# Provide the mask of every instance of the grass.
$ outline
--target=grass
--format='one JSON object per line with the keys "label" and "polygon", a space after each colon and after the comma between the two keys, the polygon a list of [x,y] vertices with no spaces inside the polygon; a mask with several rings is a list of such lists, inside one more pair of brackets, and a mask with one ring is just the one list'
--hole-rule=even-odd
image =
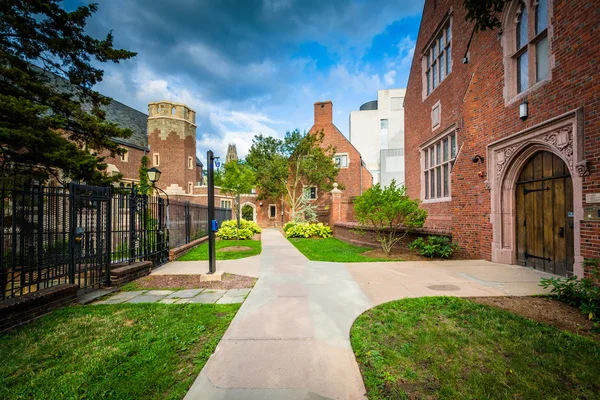
{"label": "grass", "polygon": [[[237,246],[238,242],[235,240],[216,240],[216,260],[227,260],[240,259],[260,254],[262,250],[262,245],[260,240],[239,240],[239,246],[243,246],[252,248],[252,250],[242,251],[233,251],[229,252],[225,251],[220,252],[217,250],[233,246]],[[178,259],[178,261],[187,261],[208,260],[208,242],[206,242],[198,246]]]}
{"label": "grass", "polygon": [[356,320],[351,330],[351,343],[359,363],[370,400],[381,399],[435,398],[446,399],[506,399],[510,398],[533,399],[541,398],[564,399],[586,399],[597,398],[600,388],[600,344],[596,342],[508,312],[462,299],[445,297],[430,297],[395,301],[378,306],[366,312]]}
{"label": "grass", "polygon": [[188,304],[182,305],[140,304],[120,304],[116,305],[75,306],[60,310],[29,325],[0,337],[0,399],[182,399],[215,348],[238,309],[239,305]]}
{"label": "grass", "polygon": [[309,259],[313,261],[346,262],[368,262],[401,261],[400,259],[386,259],[370,257],[361,254],[374,249],[370,248],[352,245],[332,237],[330,238],[289,238],[288,240],[301,252]]}

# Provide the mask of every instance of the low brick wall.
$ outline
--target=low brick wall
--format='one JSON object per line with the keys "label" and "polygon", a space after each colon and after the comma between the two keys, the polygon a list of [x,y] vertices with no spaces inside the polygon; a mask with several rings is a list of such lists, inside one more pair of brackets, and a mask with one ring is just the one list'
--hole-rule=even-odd
{"label": "low brick wall", "polygon": [[[362,246],[373,247],[375,248],[380,246],[379,242],[377,242],[377,234],[373,229],[365,228],[361,228],[359,224],[347,222],[336,222],[333,227],[333,236],[346,242]],[[404,237],[404,238],[394,245],[394,248],[407,248],[410,243],[419,237],[423,237],[432,235],[441,236],[446,236],[451,238],[451,232],[439,229],[435,230],[422,228],[420,229],[414,230]]]}
{"label": "low brick wall", "polygon": [[208,235],[199,239],[197,239],[189,243],[169,250],[169,261],[174,261],[178,258],[182,256],[197,246],[208,240]]}
{"label": "low brick wall", "polygon": [[72,284],[65,284],[41,290],[21,296],[5,300],[0,303],[0,332],[5,332],[26,324],[65,306],[77,303],[77,297],[78,285]]}
{"label": "low brick wall", "polygon": [[113,264],[111,267],[111,284],[114,286],[120,286],[126,283],[150,274],[153,265],[151,261],[143,261],[139,262],[130,264]]}

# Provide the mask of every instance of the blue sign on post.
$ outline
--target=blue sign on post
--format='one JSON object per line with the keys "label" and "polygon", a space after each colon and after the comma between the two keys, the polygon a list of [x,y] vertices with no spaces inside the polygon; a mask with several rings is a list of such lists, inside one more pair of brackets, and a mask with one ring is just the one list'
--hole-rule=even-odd
{"label": "blue sign on post", "polygon": [[211,226],[212,232],[216,232],[218,229],[218,220],[212,220],[211,222]]}

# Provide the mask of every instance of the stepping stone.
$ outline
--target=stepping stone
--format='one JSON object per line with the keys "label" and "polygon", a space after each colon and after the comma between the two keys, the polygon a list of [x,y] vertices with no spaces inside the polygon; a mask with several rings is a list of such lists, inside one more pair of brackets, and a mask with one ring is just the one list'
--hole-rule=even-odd
{"label": "stepping stone", "polygon": [[242,288],[240,289],[232,289],[227,291],[225,295],[227,297],[233,297],[244,296],[248,295],[251,291],[253,289],[249,288]]}
{"label": "stepping stone", "polygon": [[160,303],[165,304],[173,304],[179,300],[177,299],[172,299],[167,298],[160,300],[159,304]]}
{"label": "stepping stone", "polygon": [[126,302],[129,303],[154,303],[159,301],[163,299],[165,296],[157,296],[145,295],[145,294],[136,297]]}
{"label": "stepping stone", "polygon": [[111,301],[113,302],[108,304],[114,304],[118,302],[122,302],[130,300],[144,293],[144,291],[128,291],[124,292],[121,292],[107,299],[107,301]]}
{"label": "stepping stone", "polygon": [[243,303],[245,296],[229,297],[224,296],[215,303],[217,304],[236,304]]}
{"label": "stepping stone", "polygon": [[151,290],[147,292],[146,291],[145,295],[158,296],[166,296],[170,295],[175,291],[169,290]]}
{"label": "stepping stone", "polygon": [[194,297],[201,293],[204,289],[184,289],[186,290],[182,290],[176,291],[166,297],[168,299],[178,299],[189,298]]}
{"label": "stepping stone", "polygon": [[191,303],[214,303],[218,300],[224,295],[225,291],[219,290],[221,291],[212,291],[214,292],[205,291],[197,296],[190,299],[189,299]]}

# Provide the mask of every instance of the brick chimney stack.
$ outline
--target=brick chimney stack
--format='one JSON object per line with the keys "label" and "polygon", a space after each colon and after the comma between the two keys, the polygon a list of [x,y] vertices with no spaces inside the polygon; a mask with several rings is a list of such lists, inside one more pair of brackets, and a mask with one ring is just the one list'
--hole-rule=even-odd
{"label": "brick chimney stack", "polygon": [[333,123],[332,116],[332,101],[324,101],[322,102],[316,102],[314,105],[314,125],[324,125]]}

